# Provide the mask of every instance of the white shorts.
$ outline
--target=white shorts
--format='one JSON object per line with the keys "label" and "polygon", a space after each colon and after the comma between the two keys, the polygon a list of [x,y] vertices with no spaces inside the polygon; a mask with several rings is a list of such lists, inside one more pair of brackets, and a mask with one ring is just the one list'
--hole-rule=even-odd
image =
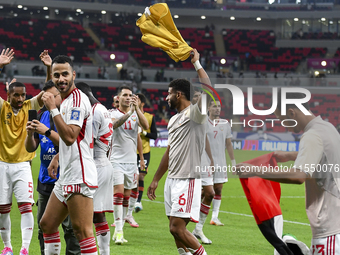
{"label": "white shorts", "polygon": [[310,255],[316,255],[320,254],[329,255],[340,255],[340,233],[335,235],[326,237],[324,238],[320,238],[312,239],[312,244],[310,250]]}
{"label": "white shorts", "polygon": [[84,196],[89,198],[93,198],[93,196],[96,190],[96,188],[91,188],[89,187],[85,184],[83,183],[79,184],[61,185],[58,180],[55,184],[53,191],[56,196],[61,203],[67,204],[67,200],[74,194],[80,194]]}
{"label": "white shorts", "polygon": [[15,199],[16,197],[17,202],[21,203],[23,202],[34,203],[33,192],[33,182],[30,164],[29,162],[12,163],[8,163],[0,161],[0,190],[1,188],[0,197],[0,205],[11,204],[12,202],[12,194],[14,193]]}
{"label": "white shorts", "polygon": [[108,165],[99,167],[97,165],[98,181],[98,187],[95,192],[93,196],[94,212],[100,213],[103,212],[113,212],[113,195],[107,195],[109,194],[113,194],[113,169],[111,164]]}
{"label": "white shorts", "polygon": [[166,215],[181,218],[188,218],[192,221],[196,223],[199,221],[199,217],[201,200],[201,179],[181,179],[167,178],[165,183],[164,190],[164,199]]}
{"label": "white shorts", "polygon": [[137,163],[112,163],[113,170],[114,176],[114,186],[124,184],[124,188],[130,190],[137,188],[138,174],[138,170]]}
{"label": "white shorts", "polygon": [[202,167],[201,176],[202,186],[212,186],[214,184],[213,181],[213,177],[210,167],[209,168],[207,167]]}
{"label": "white shorts", "polygon": [[228,180],[226,168],[220,167],[215,167],[214,169],[213,176],[213,180],[214,184],[218,184],[228,182]]}

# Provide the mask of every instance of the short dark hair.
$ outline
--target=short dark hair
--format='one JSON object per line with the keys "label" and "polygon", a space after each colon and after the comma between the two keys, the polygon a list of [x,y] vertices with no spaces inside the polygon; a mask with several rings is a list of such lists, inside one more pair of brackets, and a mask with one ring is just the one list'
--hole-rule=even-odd
{"label": "short dark hair", "polygon": [[14,87],[22,87],[26,88],[24,84],[20,82],[14,82],[10,84],[9,87],[9,91],[8,89],[9,93],[12,93],[14,89]]}
{"label": "short dark hair", "polygon": [[85,94],[88,95],[88,94],[92,94],[92,90],[90,86],[86,83],[82,82],[79,82],[74,85]]}
{"label": "short dark hair", "polygon": [[131,87],[127,85],[123,85],[119,87],[117,93],[118,91],[117,95],[121,95],[119,94],[121,93],[123,89],[127,89],[131,91],[132,91]]}
{"label": "short dark hair", "polygon": [[[305,98],[306,95],[304,93],[294,92],[288,92],[290,93],[286,93],[287,100],[288,99],[300,99]],[[278,96],[277,108],[281,113],[281,89],[279,89]],[[299,108],[294,104],[287,104],[286,106],[286,110],[288,110],[290,108]],[[302,104],[307,110],[311,110],[310,109],[308,102]]]}
{"label": "short dark hair", "polygon": [[138,96],[142,103],[146,104],[146,98],[144,94],[140,93],[136,93],[137,97]]}
{"label": "short dark hair", "polygon": [[72,68],[73,70],[73,62],[71,58],[65,55],[59,55],[55,57],[52,62],[52,67],[54,63],[60,64],[69,63],[69,64]]}
{"label": "short dark hair", "polygon": [[174,91],[178,92],[178,91],[183,93],[188,101],[191,101],[194,93],[193,87],[189,81],[185,79],[178,79],[171,81],[171,82],[168,86],[168,87],[173,89]]}
{"label": "short dark hair", "polygon": [[53,87],[55,87],[55,85],[53,81],[51,80],[47,81],[44,85],[44,86],[42,90],[45,91]]}

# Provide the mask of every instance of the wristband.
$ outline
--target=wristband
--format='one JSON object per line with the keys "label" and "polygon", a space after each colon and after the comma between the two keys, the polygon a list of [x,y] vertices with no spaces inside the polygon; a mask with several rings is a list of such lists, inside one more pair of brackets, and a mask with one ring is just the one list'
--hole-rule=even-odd
{"label": "wristband", "polygon": [[197,71],[200,69],[202,69],[202,67],[199,61],[200,60],[198,60],[193,63],[193,64],[195,68],[196,72]]}
{"label": "wristband", "polygon": [[236,166],[236,160],[234,159],[235,160],[231,160],[232,165],[233,167]]}
{"label": "wristband", "polygon": [[52,115],[52,119],[53,118],[58,115],[60,115],[60,113],[58,109],[56,107],[54,110],[53,108],[50,112],[50,114]]}
{"label": "wristband", "polygon": [[131,116],[133,112],[131,109],[126,113],[130,115],[128,116]]}
{"label": "wristband", "polygon": [[145,137],[147,134],[147,133],[144,129],[143,132],[142,132]]}

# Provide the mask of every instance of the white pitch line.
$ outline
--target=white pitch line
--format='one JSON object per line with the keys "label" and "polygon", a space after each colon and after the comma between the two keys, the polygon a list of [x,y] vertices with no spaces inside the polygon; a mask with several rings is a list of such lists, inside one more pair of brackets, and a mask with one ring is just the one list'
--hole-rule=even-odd
{"label": "white pitch line", "polygon": [[[232,214],[233,215],[249,217],[253,218],[253,215],[251,215],[239,213],[224,211],[220,211],[220,213]],[[283,220],[283,222],[294,224],[307,226],[311,226],[309,225],[311,224],[298,222],[295,221]],[[148,199],[142,199],[143,201],[156,203],[160,204],[164,204],[164,202],[158,201],[152,201]]]}

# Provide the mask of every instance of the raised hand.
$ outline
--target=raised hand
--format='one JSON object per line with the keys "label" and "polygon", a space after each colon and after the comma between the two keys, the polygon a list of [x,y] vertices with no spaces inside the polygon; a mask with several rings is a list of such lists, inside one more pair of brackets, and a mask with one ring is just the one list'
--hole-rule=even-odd
{"label": "raised hand", "polygon": [[13,49],[8,48],[6,49],[7,50],[3,49],[0,56],[0,68],[2,68],[6,65],[9,64],[14,57],[14,53]]}
{"label": "raised hand", "polygon": [[191,52],[191,62],[192,64],[196,62],[198,59],[199,61],[200,55],[196,49],[192,49],[194,50]]}
{"label": "raised hand", "polygon": [[52,64],[52,60],[48,53],[48,50],[44,50],[40,55],[41,56],[39,56],[41,60],[45,66],[51,66]]}

